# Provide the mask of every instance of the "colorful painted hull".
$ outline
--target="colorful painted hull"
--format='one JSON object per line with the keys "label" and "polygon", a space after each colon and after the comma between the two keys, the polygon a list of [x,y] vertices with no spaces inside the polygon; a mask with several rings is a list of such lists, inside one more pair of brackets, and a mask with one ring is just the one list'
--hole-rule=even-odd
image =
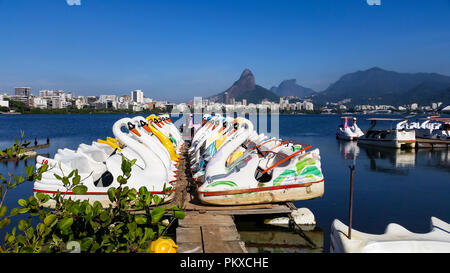
{"label": "colorful painted hull", "polygon": [[[237,205],[250,204],[271,203],[304,200],[320,197],[324,194],[324,179],[321,168],[319,150],[316,149],[308,153],[301,155],[295,158],[285,167],[273,169],[272,179],[268,182],[262,183],[255,179],[254,173],[259,162],[255,156],[250,156],[242,160],[236,168],[240,170],[236,172],[231,171],[226,175],[216,175],[224,178],[212,181],[210,177],[205,179],[206,183],[201,186],[198,191],[198,195],[201,202],[208,204],[219,205]],[[245,181],[235,182],[240,180],[245,179]]]}

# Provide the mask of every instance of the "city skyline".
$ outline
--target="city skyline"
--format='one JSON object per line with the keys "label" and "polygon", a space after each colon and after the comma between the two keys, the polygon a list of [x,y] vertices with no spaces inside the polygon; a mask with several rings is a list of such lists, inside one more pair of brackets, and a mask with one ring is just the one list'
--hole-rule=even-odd
{"label": "city skyline", "polygon": [[110,1],[107,5],[99,1],[82,1],[81,5],[70,6],[64,1],[0,1],[0,26],[0,34],[7,38],[0,46],[0,54],[3,64],[0,68],[0,92],[11,92],[16,86],[31,86],[34,91],[42,89],[63,89],[80,95],[127,94],[132,90],[142,89],[149,97],[177,102],[189,100],[195,95],[206,97],[224,91],[245,67],[255,72],[257,83],[267,88],[274,86],[287,79],[296,79],[299,84],[321,91],[344,74],[377,66],[400,72],[434,72],[450,76],[450,53],[448,49],[450,42],[448,32],[450,21],[447,17],[450,6],[449,1],[435,1],[431,3],[420,1],[382,1],[380,5],[369,5],[364,1],[349,1],[336,3],[332,1],[228,1],[206,1],[161,3],[149,1]]}

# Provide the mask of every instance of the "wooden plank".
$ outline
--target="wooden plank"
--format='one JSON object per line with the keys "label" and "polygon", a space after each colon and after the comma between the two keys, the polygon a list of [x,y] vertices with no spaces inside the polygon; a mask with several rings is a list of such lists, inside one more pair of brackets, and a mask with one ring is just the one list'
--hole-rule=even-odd
{"label": "wooden plank", "polygon": [[245,247],[243,247],[243,242],[240,241],[240,237],[235,227],[222,228],[218,228],[214,226],[207,227],[203,227],[202,230],[204,246],[204,253],[245,253]]}
{"label": "wooden plank", "polygon": [[202,229],[203,237],[206,238],[204,234],[208,234],[208,236],[212,236],[217,233],[221,241],[233,241],[240,240],[240,236],[235,226],[203,226]]}
{"label": "wooden plank", "polygon": [[182,244],[178,244],[177,254],[178,253],[203,253],[203,249],[201,244],[195,243],[180,243]]}
{"label": "wooden plank", "polygon": [[202,236],[200,227],[187,228],[179,227],[176,230],[176,239],[177,243],[202,243]]}
{"label": "wooden plank", "polygon": [[180,219],[178,222],[179,227],[186,227],[205,226],[209,225],[220,226],[233,226],[235,225],[233,220],[231,216],[227,215],[206,214],[192,213],[186,213],[186,215],[184,219]]}
{"label": "wooden plank", "polygon": [[177,252],[182,253],[202,253],[204,252],[203,248],[202,235],[201,229],[198,225],[198,227],[188,228],[178,227],[176,230],[176,240],[178,247]]}

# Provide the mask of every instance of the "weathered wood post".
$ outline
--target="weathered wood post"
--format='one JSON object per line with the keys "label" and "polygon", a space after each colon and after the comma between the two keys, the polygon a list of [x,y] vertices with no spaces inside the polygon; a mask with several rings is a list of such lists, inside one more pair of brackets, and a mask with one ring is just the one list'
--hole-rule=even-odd
{"label": "weathered wood post", "polygon": [[351,239],[352,221],[352,217],[353,199],[353,189],[354,171],[355,167],[356,166],[353,165],[349,166],[350,170],[350,191],[349,210],[349,219],[348,234],[348,238]]}

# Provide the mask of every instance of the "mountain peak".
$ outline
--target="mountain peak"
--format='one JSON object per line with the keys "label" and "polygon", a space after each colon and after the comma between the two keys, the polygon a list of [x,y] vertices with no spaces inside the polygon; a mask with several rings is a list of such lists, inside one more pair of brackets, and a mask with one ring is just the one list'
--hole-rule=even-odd
{"label": "mountain peak", "polygon": [[240,78],[251,76],[254,77],[252,72],[248,69],[247,68],[245,69],[244,70],[241,75]]}
{"label": "mountain peak", "polygon": [[282,81],[278,87],[272,87],[271,91],[275,93],[280,96],[297,96],[295,97],[303,98],[312,95],[316,93],[315,91],[309,88],[306,88],[302,86],[297,84],[296,79],[290,79]]}
{"label": "mountain peak", "polygon": [[254,76],[252,72],[248,69],[244,69],[239,79],[233,83],[233,85],[225,91],[217,95],[213,96],[214,100],[224,102],[223,93],[227,92],[229,97],[238,100],[246,99],[248,103],[258,103],[264,98],[268,99],[272,101],[276,101],[280,98],[277,95],[266,89],[260,86],[256,85]]}
{"label": "mountain peak", "polygon": [[365,70],[368,72],[374,71],[372,72],[379,71],[387,71],[379,67],[375,66],[376,67],[373,67],[369,69]]}

